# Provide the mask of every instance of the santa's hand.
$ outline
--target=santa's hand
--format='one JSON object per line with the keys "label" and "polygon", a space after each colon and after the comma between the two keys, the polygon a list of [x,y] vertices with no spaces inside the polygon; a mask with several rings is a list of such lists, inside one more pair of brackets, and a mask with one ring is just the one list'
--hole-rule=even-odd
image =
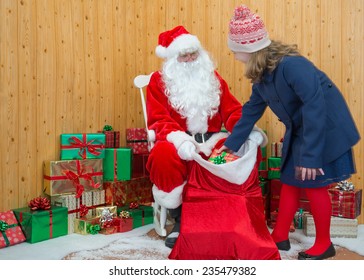
{"label": "santa's hand", "polygon": [[193,158],[193,154],[196,150],[196,148],[194,144],[190,141],[184,141],[180,146],[178,150],[178,154],[181,159],[186,160],[192,160]]}

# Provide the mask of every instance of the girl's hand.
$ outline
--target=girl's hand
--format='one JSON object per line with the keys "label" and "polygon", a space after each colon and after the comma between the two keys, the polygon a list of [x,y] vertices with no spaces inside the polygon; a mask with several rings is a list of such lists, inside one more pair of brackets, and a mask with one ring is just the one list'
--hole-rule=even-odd
{"label": "girl's hand", "polygon": [[305,179],[310,180],[315,180],[316,178],[316,176],[323,175],[324,175],[324,172],[322,168],[310,168],[300,167],[296,167],[295,174],[296,172],[295,177],[300,180],[304,181]]}
{"label": "girl's hand", "polygon": [[218,149],[217,152],[219,154],[224,151],[228,150],[228,148],[224,145]]}

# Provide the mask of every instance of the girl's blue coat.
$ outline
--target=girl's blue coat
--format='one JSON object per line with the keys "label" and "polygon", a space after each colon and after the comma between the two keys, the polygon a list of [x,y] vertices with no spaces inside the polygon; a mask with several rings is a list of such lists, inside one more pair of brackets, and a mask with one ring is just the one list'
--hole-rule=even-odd
{"label": "girl's blue coat", "polygon": [[261,82],[254,84],[250,100],[242,107],[242,117],[235,126],[232,133],[224,144],[233,151],[237,151],[247,138],[253,127],[263,114],[268,105],[280,121],[284,123],[286,130],[284,137],[282,156],[282,168],[288,157],[293,157],[294,165],[309,168],[320,168],[336,159],[352,148],[360,139],[358,131],[343,96],[327,75],[318,69],[308,60],[301,56],[288,56],[283,58],[272,74],[266,73]]}

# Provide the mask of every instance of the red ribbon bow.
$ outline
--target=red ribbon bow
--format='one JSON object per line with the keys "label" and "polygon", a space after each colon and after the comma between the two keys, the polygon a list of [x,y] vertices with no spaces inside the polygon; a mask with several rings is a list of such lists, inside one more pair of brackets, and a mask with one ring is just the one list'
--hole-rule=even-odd
{"label": "red ribbon bow", "polygon": [[38,197],[33,199],[28,203],[28,205],[31,210],[49,210],[51,207],[49,199],[48,199],[44,197]]}
{"label": "red ribbon bow", "polygon": [[81,204],[80,207],[79,214],[80,212],[80,217],[82,217],[86,216],[89,210],[87,206],[83,204]]}
{"label": "red ribbon bow", "polygon": [[101,152],[100,150],[104,147],[102,144],[95,144],[93,143],[97,140],[96,139],[90,140],[88,143],[86,139],[86,134],[83,134],[82,140],[81,140],[73,135],[69,140],[69,142],[73,149],[74,148],[78,148],[80,149],[79,154],[83,159],[86,159],[86,152],[88,152],[93,155],[98,156],[102,153]]}
{"label": "red ribbon bow", "polygon": [[74,172],[70,170],[67,170],[63,171],[64,174],[67,178],[68,179],[72,181],[76,188],[76,198],[80,198],[84,190],[84,186],[80,183],[80,178],[90,181],[92,187],[94,188],[98,188],[100,187],[100,183],[95,183],[93,180],[91,175],[87,173],[83,173],[86,171],[81,167],[80,161],[76,161],[77,171],[77,173]]}
{"label": "red ribbon bow", "polygon": [[139,206],[139,204],[135,202],[131,202],[129,205],[129,209],[137,209]]}

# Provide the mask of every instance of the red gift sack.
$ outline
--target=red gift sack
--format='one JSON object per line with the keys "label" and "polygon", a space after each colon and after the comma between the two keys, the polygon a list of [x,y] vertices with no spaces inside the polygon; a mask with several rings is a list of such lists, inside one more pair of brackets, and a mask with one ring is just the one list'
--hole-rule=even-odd
{"label": "red gift sack", "polygon": [[[261,155],[259,149],[250,154],[256,159],[251,169],[250,174],[241,184],[232,183],[210,172],[206,163],[193,161],[189,162],[190,172],[188,181],[184,188],[180,234],[169,256],[170,259],[191,260],[214,260],[218,259],[225,260],[239,259],[250,260],[280,260],[280,254],[267,228],[265,219],[262,193],[259,185],[258,170]],[[232,162],[220,165],[210,164],[214,166],[214,172],[219,167],[234,163],[238,164],[239,159]],[[234,172],[242,172],[240,168]],[[226,172],[218,172],[222,176]]]}

